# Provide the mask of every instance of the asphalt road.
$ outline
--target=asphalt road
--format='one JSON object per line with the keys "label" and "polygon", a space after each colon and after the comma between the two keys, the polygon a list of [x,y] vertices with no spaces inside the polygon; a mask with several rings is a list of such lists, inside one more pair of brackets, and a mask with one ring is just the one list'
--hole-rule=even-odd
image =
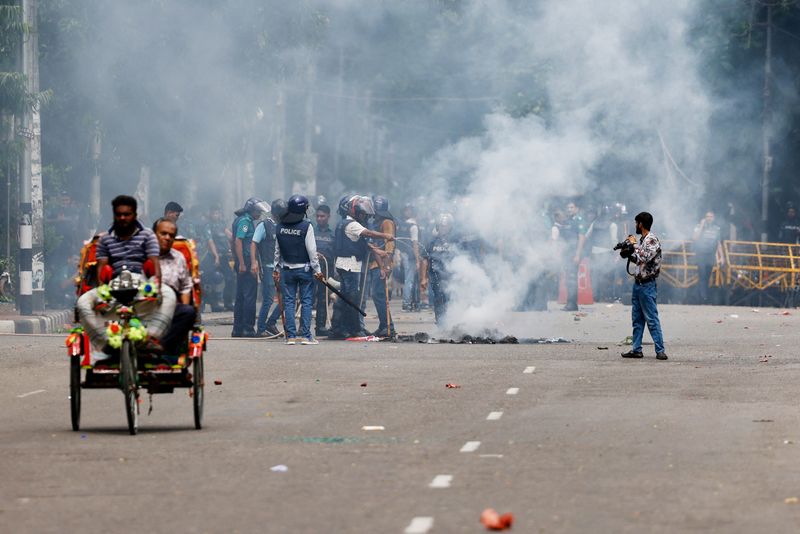
{"label": "asphalt road", "polygon": [[[317,346],[286,347],[277,341],[223,339],[229,327],[216,325],[207,358],[205,429],[193,430],[191,401],[186,392],[155,396],[152,416],[145,396],[139,436],[127,435],[122,395],[117,391],[84,391],[83,430],[73,433],[69,423],[67,359],[62,336],[0,336],[0,532],[483,532],[478,516],[487,507],[514,514],[516,532],[797,532],[800,527],[800,498],[799,312],[768,309],[662,306],[669,362],[657,362],[649,345],[644,360],[622,360],[618,344],[629,332],[627,307],[599,304],[578,315],[556,312],[517,314],[498,323],[498,327],[524,337],[569,337],[576,343],[555,345],[463,345],[324,342]],[[398,315],[400,331],[433,330],[428,314]]]}

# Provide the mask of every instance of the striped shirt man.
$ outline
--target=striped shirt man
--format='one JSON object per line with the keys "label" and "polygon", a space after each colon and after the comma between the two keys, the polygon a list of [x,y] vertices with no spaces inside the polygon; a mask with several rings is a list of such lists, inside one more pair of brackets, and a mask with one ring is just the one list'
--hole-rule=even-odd
{"label": "striped shirt man", "polygon": [[106,259],[113,269],[113,275],[117,277],[124,268],[133,273],[143,273],[143,263],[150,257],[158,257],[160,250],[156,236],[151,230],[144,228],[137,220],[136,228],[131,236],[126,239],[119,238],[113,228],[106,235],[102,236],[98,242],[96,250],[96,256],[97,260]]}

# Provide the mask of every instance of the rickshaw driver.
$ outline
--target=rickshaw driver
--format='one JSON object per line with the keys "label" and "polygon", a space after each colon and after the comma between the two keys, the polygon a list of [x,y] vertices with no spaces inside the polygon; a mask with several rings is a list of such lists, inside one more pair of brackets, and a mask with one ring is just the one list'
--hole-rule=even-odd
{"label": "rickshaw driver", "polygon": [[178,232],[178,228],[175,222],[169,218],[164,217],[157,220],[152,227],[158,241],[160,254],[159,258],[162,284],[171,288],[175,291],[178,301],[176,305],[171,325],[161,342],[165,355],[178,355],[181,349],[181,342],[187,338],[189,331],[194,325],[196,314],[196,310],[191,301],[193,281],[183,254],[172,248]]}
{"label": "rickshaw driver", "polygon": [[[97,272],[101,273],[105,267],[110,265],[113,269],[113,276],[117,277],[124,268],[135,274],[143,274],[144,263],[149,260],[153,264],[155,277],[160,281],[159,246],[156,238],[151,230],[145,229],[137,219],[137,200],[124,194],[114,198],[112,202],[114,222],[109,232],[99,239],[96,250]],[[101,316],[95,309],[101,301],[96,288],[83,294],[78,300],[76,307],[81,322],[95,347],[100,350],[92,350],[92,363],[109,358],[115,352],[108,345],[105,322],[117,317],[112,311]],[[162,351],[159,339],[166,331],[170,324],[175,308],[176,299],[174,291],[167,286],[160,287],[161,299],[137,306],[137,315],[146,322],[148,335],[146,350],[153,352]]]}

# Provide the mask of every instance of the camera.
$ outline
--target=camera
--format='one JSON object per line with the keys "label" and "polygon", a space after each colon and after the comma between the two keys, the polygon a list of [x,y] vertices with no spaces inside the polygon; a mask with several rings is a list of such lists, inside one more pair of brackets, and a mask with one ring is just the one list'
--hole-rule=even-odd
{"label": "camera", "polygon": [[620,257],[624,259],[629,258],[633,253],[635,249],[635,245],[626,239],[624,242],[617,243],[613,249],[614,251],[619,250]]}

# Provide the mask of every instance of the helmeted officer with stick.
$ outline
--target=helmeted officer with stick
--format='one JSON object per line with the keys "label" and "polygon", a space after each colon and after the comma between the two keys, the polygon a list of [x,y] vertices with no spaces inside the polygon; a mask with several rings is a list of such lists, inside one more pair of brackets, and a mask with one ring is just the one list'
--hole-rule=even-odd
{"label": "helmeted officer with stick", "polygon": [[[381,239],[389,241],[395,238],[391,235],[367,229],[366,225],[369,218],[375,214],[373,203],[369,197],[355,196],[349,199],[343,198],[340,204],[340,211],[347,214],[337,225],[335,233],[335,251],[336,255],[335,266],[341,282],[341,292],[347,300],[356,303],[360,301],[360,280],[362,269],[362,262],[366,260],[368,253],[372,250],[378,253],[377,248],[367,242],[368,238]],[[358,312],[343,299],[338,299],[334,307],[334,318],[330,338],[341,339],[367,335],[361,330]]]}

